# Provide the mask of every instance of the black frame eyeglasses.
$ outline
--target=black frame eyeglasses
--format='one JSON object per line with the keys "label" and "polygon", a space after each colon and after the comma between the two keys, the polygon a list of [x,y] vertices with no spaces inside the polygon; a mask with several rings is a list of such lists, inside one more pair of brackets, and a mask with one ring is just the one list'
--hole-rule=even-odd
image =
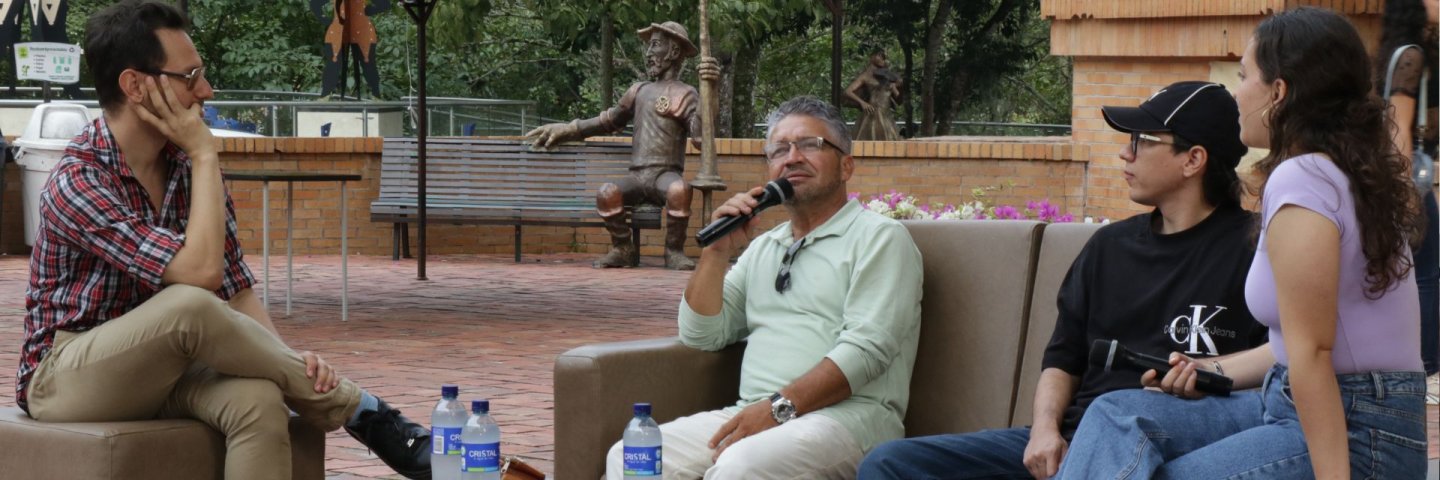
{"label": "black frame eyeglasses", "polygon": [[844,154],[844,150],[834,143],[823,137],[817,136],[791,141],[780,141],[766,144],[763,148],[763,153],[768,161],[773,162],[781,160],[789,156],[791,150],[798,149],[805,157],[818,153],[827,145]]}
{"label": "black frame eyeglasses", "polygon": [[782,294],[791,287],[791,267],[795,258],[805,243],[806,239],[802,238],[801,240],[792,244],[787,250],[782,260],[782,265],[777,276],[775,286],[777,292]]}
{"label": "black frame eyeglasses", "polygon": [[186,83],[187,89],[194,89],[199,80],[204,78],[206,67],[202,66],[193,69],[188,73],[172,72],[158,69],[154,70],[141,70],[144,72],[153,75],[162,75],[184,79]]}

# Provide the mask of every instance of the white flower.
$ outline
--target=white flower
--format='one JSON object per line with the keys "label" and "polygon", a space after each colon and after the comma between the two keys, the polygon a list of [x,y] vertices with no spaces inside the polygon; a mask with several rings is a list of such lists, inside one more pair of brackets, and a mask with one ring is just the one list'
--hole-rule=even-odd
{"label": "white flower", "polygon": [[985,210],[983,203],[978,200],[970,203],[964,203],[958,210],[959,212],[958,219],[970,220],[975,219]]}
{"label": "white flower", "polygon": [[889,205],[880,199],[876,198],[867,203],[867,208],[876,213],[884,216],[893,218],[892,211]]}

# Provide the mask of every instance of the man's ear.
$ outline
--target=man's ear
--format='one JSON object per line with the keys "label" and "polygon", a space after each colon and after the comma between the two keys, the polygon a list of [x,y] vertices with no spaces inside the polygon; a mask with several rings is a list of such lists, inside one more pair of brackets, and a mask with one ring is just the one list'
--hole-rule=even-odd
{"label": "man's ear", "polygon": [[853,155],[846,154],[841,158],[842,179],[847,182],[851,179],[855,168],[855,161]]}
{"label": "man's ear", "polygon": [[135,103],[143,104],[146,96],[145,84],[146,76],[138,71],[131,69],[127,69],[121,72],[118,81],[119,86],[125,97],[129,101]]}

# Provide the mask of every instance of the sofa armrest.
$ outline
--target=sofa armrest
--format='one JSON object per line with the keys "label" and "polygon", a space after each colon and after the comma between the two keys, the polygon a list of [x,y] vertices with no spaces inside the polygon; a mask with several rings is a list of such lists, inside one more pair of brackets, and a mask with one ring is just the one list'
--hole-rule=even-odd
{"label": "sofa armrest", "polygon": [[685,346],[676,337],[581,346],[560,355],[556,360],[554,374],[554,417],[556,479],[595,479],[604,474],[605,454],[613,443],[620,440],[622,432],[632,413],[631,405],[636,402],[653,403],[653,415],[657,422],[663,423],[681,416],[724,407],[738,400],[739,372],[745,344],[741,342],[718,352],[706,352]]}

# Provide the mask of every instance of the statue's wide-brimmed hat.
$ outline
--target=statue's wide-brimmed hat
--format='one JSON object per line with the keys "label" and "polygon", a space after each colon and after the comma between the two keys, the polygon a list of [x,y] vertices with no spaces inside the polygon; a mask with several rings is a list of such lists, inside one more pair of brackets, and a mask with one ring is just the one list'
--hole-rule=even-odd
{"label": "statue's wide-brimmed hat", "polygon": [[675,39],[682,51],[682,55],[686,58],[696,56],[699,51],[689,38],[687,30],[683,26],[676,22],[672,21],[668,21],[658,24],[653,23],[648,27],[638,30],[638,34],[642,40],[648,42],[654,33],[658,32],[667,34]]}

